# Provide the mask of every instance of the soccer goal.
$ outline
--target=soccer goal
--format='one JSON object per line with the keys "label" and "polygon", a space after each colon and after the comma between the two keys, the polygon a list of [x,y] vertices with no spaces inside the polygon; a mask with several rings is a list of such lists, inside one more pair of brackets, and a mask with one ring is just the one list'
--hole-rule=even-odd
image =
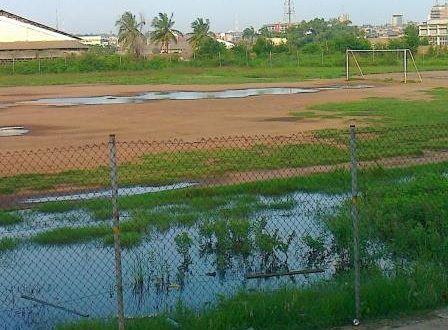
{"label": "soccer goal", "polygon": [[348,82],[353,76],[365,78],[365,73],[384,73],[401,72],[403,75],[403,82],[408,83],[410,74],[416,74],[418,81],[423,82],[422,77],[417,66],[415,59],[410,49],[380,50],[356,50],[348,49],[346,52],[346,78]]}

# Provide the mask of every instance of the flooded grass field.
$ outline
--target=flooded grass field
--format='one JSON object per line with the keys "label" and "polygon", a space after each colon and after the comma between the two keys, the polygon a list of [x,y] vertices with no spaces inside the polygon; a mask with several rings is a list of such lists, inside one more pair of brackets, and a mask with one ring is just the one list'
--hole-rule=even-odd
{"label": "flooded grass field", "polygon": [[[173,310],[179,302],[190,308],[199,310],[215,304],[220,297],[229,297],[241,290],[271,290],[284,285],[308,285],[323,278],[330,278],[335,271],[337,256],[327,250],[332,237],[325,223],[325,217],[335,212],[347,196],[296,192],[274,197],[251,195],[239,195],[229,198],[198,199],[190,204],[165,204],[152,209],[138,208],[122,213],[123,267],[127,316],[153,315]],[[114,251],[109,219],[99,220],[86,210],[47,213],[31,209],[12,213],[20,219],[16,223],[0,228],[0,237],[16,241],[16,245],[1,252],[1,267],[9,273],[0,279],[0,286],[9,287],[8,293],[1,298],[1,317],[16,328],[43,328],[55,325],[55,320],[68,321],[88,315],[90,319],[109,317],[115,314]],[[70,312],[27,300],[23,297],[31,297],[62,307]],[[291,272],[290,276],[255,277],[259,274],[274,274]],[[194,208],[194,203],[203,203],[203,208]],[[306,275],[299,274],[306,270],[311,272]],[[14,279],[14,285],[10,282],[11,275]],[[171,224],[173,218],[179,219]]]}
{"label": "flooded grass field", "polygon": [[[120,236],[121,241],[125,312],[128,319],[143,321],[175,316],[186,324],[186,329],[207,329],[214,322],[243,329],[249,324],[255,327],[260,317],[272,328],[285,323],[291,313],[303,316],[305,328],[313,329],[345,324],[353,314],[353,241],[352,212],[353,200],[357,202],[360,230],[360,262],[362,270],[363,311],[365,318],[437,307],[446,302],[447,275],[443,269],[448,262],[446,250],[448,233],[446,223],[448,206],[446,196],[448,183],[443,131],[426,132],[408,148],[400,149],[412,137],[417,138],[413,130],[400,134],[399,143],[378,151],[371,146],[388,146],[392,139],[374,139],[371,131],[360,143],[359,198],[351,199],[351,173],[345,164],[347,149],[330,145],[282,145],[277,149],[257,145],[243,150],[221,149],[204,152],[162,153],[140,158],[140,163],[121,163],[117,205],[121,217]],[[0,318],[7,328],[46,329],[81,321],[94,322],[113,319],[116,314],[115,257],[108,169],[102,168],[53,173],[36,173],[2,178],[2,197],[15,196],[17,200],[0,210]],[[335,138],[330,132],[321,132],[323,138]],[[231,172],[238,180],[223,180]],[[338,311],[327,315],[328,307]],[[217,182],[203,178],[222,178]],[[258,161],[264,155],[262,166]]]}

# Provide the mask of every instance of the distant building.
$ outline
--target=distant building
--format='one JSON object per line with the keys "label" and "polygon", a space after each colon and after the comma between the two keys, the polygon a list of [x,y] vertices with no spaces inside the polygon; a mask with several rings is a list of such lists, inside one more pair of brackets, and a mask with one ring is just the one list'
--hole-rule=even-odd
{"label": "distant building", "polygon": [[81,39],[78,37],[51,27],[30,20],[0,9],[0,60],[47,58],[65,57],[68,54],[78,54],[88,51],[88,46],[81,43]]}
{"label": "distant building", "polygon": [[225,49],[231,49],[235,47],[235,44],[231,42],[224,40],[220,39],[216,39],[216,41],[222,44],[227,48]]}
{"label": "distant building", "polygon": [[81,38],[81,42],[85,45],[92,46],[99,46],[103,47],[112,46],[118,46],[118,39],[116,36],[112,35],[84,35],[82,36],[78,36]]}
{"label": "distant building", "polygon": [[265,28],[271,33],[286,33],[288,29],[291,26],[287,23],[276,23],[272,24],[267,24],[262,27],[262,29]]}
{"label": "distant building", "polygon": [[233,31],[230,31],[226,32],[221,32],[216,34],[216,38],[219,39],[235,44],[239,42],[242,38],[242,32]]}
{"label": "distant building", "polygon": [[338,21],[341,23],[351,23],[349,14],[344,13],[346,14],[342,14],[338,17]]}
{"label": "distant building", "polygon": [[279,46],[287,44],[288,40],[287,38],[268,38],[267,40],[271,41],[274,46]]}
{"label": "distant building", "polygon": [[402,27],[404,24],[403,15],[399,14],[394,14],[393,16],[392,14],[391,25],[393,27]]}
{"label": "distant building", "polygon": [[378,26],[370,25],[365,25],[361,27],[364,31],[367,38],[372,40],[373,39],[382,43],[386,43],[390,39],[398,38],[403,36],[404,30],[403,32],[403,27],[394,27],[390,25],[382,25]]}
{"label": "distant building", "polygon": [[419,33],[420,37],[424,37],[428,38],[430,45],[437,46],[448,46],[448,4],[443,5],[437,5],[432,7],[430,14],[427,21],[419,25]]}
{"label": "distant building", "polygon": [[448,6],[446,3],[443,5],[439,5],[439,4],[432,7],[428,20],[435,20],[444,19],[448,19]]}
{"label": "distant building", "polygon": [[[193,55],[193,49],[188,41],[189,35],[185,35],[181,36],[177,36],[177,43],[170,42],[168,52],[168,54],[177,54],[181,57],[185,59],[191,58]],[[160,44],[153,43],[148,37],[147,44],[144,50],[143,54],[146,56],[160,55]]]}

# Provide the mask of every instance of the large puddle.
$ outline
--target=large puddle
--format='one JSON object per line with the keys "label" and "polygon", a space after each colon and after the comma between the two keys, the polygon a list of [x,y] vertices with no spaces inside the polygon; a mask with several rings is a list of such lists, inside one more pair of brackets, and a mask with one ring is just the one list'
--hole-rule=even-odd
{"label": "large puddle", "polygon": [[0,137],[1,137],[22,136],[27,134],[31,131],[30,130],[20,126],[12,126],[10,127],[0,127]]}
{"label": "large puddle", "polygon": [[[324,246],[331,246],[332,237],[323,220],[326,215],[334,213],[348,196],[303,193],[298,192],[281,197],[283,201],[294,201],[294,206],[288,209],[267,208],[256,211],[247,220],[248,226],[239,226],[224,232],[206,219],[202,219],[191,226],[175,226],[163,231],[154,229],[146,234],[140,244],[123,250],[123,274],[125,293],[126,316],[147,316],[173,310],[180,303],[192,309],[201,309],[214,304],[222,297],[229,297],[241,290],[252,291],[272,290],[282,286],[306,286],[323,279],[332,277],[339,257],[328,250],[321,251],[313,250],[307,242],[311,239],[320,239]],[[114,251],[112,246],[100,241],[61,246],[41,246],[28,241],[14,250],[0,253],[0,287],[3,291],[0,300],[0,320],[4,320],[9,327],[20,329],[52,328],[56,322],[63,322],[84,318],[79,314],[93,318],[113,316],[116,312],[114,286]],[[0,233],[0,237],[20,236],[66,226],[71,223],[74,227],[89,224],[98,224],[87,211],[82,210],[50,214],[30,210],[21,212],[24,218],[22,223]],[[323,269],[317,274],[250,279],[247,274],[286,273],[307,269]],[[258,196],[258,202],[270,204],[274,199]],[[58,306],[65,310],[27,299],[27,297]],[[123,222],[129,221],[127,214],[122,214]]]}
{"label": "large puddle", "polygon": [[[52,196],[46,196],[26,199],[22,203],[28,204],[37,203],[54,202],[71,201],[84,200],[88,200],[109,197],[112,195],[112,191],[110,190],[91,191],[82,193],[69,194],[63,195],[60,194]],[[197,183],[191,182],[185,182],[164,186],[135,186],[124,188],[118,188],[118,196],[133,196],[151,193],[155,193],[160,192],[188,188],[199,184]]]}
{"label": "large puddle", "polygon": [[47,98],[24,102],[20,104],[48,105],[51,106],[68,106],[91,105],[133,104],[138,103],[142,103],[155,100],[190,100],[213,99],[225,99],[244,98],[265,95],[288,95],[310,93],[317,93],[322,91],[344,89],[360,89],[371,88],[374,86],[364,85],[342,85],[338,86],[333,86],[313,88],[263,88],[237,89],[218,91],[178,91],[156,92],[149,92],[133,96],[105,96],[85,97],[63,98]]}

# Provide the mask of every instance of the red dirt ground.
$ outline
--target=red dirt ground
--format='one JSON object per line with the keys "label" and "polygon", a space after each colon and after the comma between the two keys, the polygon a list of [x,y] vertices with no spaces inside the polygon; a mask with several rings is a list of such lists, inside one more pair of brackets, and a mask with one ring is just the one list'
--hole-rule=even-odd
{"label": "red dirt ground", "polygon": [[[353,101],[369,97],[392,97],[407,98],[424,97],[422,92],[433,87],[448,87],[448,72],[432,72],[425,74],[423,83],[411,83],[406,85],[395,82],[385,82],[381,76],[375,76],[375,80],[357,82],[375,85],[372,89],[324,91],[320,93],[276,96],[260,96],[242,99],[182,101],[155,101],[139,104],[63,107],[55,107],[43,105],[17,105],[7,108],[0,108],[0,126],[25,126],[33,131],[28,136],[0,138],[1,152],[82,145],[107,142],[109,133],[116,134],[119,141],[140,140],[164,140],[177,138],[189,141],[218,136],[251,135],[287,135],[300,132],[324,128],[343,128],[351,124],[345,119],[311,119],[289,120],[290,112],[306,111],[309,106],[320,103]],[[264,87],[305,87],[326,86],[346,83],[342,80],[321,80],[297,83],[197,86],[152,85],[136,86],[102,85],[23,87],[14,87],[0,88],[0,105],[42,98],[55,97],[112,95],[130,95],[147,91],[184,90],[219,90],[233,88]]]}

